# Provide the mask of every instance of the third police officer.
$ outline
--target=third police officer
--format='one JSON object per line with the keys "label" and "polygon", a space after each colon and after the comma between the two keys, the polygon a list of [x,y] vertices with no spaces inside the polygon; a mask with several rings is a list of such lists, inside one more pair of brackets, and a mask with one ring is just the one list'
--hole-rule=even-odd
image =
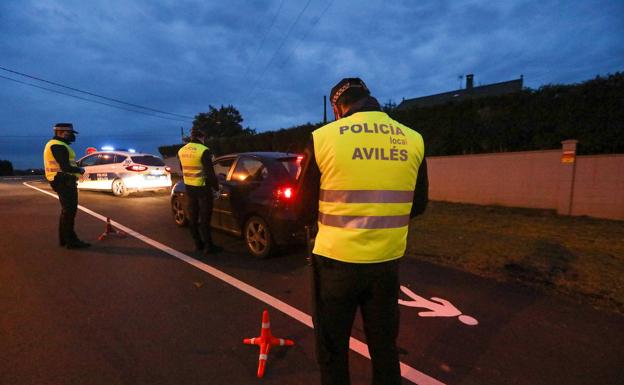
{"label": "third police officer", "polygon": [[75,159],[75,152],[69,145],[75,141],[78,132],[74,130],[72,123],[57,123],[54,127],[54,137],[47,142],[43,153],[45,172],[45,177],[53,189],[58,195],[61,206],[61,212],[59,222],[59,243],[61,247],[66,247],[70,249],[89,248],[90,244],[82,241],[78,238],[74,230],[74,224],[78,202],[77,179],[84,173],[84,169],[77,166]]}

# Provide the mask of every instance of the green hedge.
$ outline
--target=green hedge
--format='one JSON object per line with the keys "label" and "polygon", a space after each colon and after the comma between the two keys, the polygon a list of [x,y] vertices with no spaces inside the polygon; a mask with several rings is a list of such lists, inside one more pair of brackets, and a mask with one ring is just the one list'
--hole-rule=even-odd
{"label": "green hedge", "polygon": [[[521,92],[501,96],[476,99],[432,107],[401,111],[393,110],[389,112],[392,117],[420,132],[424,138],[428,155],[449,155],[550,149],[559,148],[563,139],[579,139],[579,154],[624,153],[624,73],[618,73],[571,85],[547,85],[536,90],[526,89]],[[306,124],[292,128],[230,138],[217,138],[209,140],[208,145],[216,155],[247,151],[282,151],[299,152],[303,150],[311,132],[322,124]],[[174,156],[182,144],[158,148],[163,156]]]}

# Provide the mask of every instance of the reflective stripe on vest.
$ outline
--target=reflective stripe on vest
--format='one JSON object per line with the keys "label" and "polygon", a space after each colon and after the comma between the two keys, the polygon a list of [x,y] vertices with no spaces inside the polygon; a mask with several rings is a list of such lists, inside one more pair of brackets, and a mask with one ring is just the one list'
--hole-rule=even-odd
{"label": "reflective stripe on vest", "polygon": [[319,200],[329,202],[358,203],[411,203],[413,200],[413,190],[409,191],[377,190],[325,190],[321,189]]}
{"label": "reflective stripe on vest", "polygon": [[[56,174],[62,171],[60,166],[54,157],[51,148],[54,145],[61,145],[67,148],[69,158],[69,162],[70,166],[77,167],[75,160],[75,153],[71,147],[66,143],[62,141],[54,139],[50,139],[45,146],[43,154],[44,162],[45,176],[48,181],[53,181]],[[79,173],[73,173],[72,175],[76,176],[77,178],[81,176]]]}
{"label": "reflective stripe on vest", "polygon": [[203,154],[209,148],[199,143],[195,143],[191,142],[182,147],[178,152],[178,156],[182,166],[183,180],[186,185],[197,186],[205,186],[205,181],[201,159]]}
{"label": "reflective stripe on vest", "polygon": [[424,144],[420,134],[393,120],[386,113],[374,111],[357,113],[326,125],[313,132],[315,155],[321,174],[321,182],[319,198],[319,230],[315,242],[314,253],[327,257],[351,263],[374,263],[388,261],[401,257],[405,251],[409,219],[418,169],[424,156]]}

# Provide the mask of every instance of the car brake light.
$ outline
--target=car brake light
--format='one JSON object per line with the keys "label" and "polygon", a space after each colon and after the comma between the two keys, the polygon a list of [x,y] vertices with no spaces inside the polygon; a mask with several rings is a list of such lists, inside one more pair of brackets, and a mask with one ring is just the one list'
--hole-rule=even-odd
{"label": "car brake light", "polygon": [[148,167],[143,165],[135,165],[137,164],[125,167],[128,171],[140,172],[145,171],[149,168]]}
{"label": "car brake light", "polygon": [[294,192],[292,188],[290,187],[281,187],[283,188],[278,188],[276,191],[276,195],[277,199],[290,200],[294,197]]}
{"label": "car brake light", "polygon": [[165,171],[169,173],[171,172],[171,167],[167,166],[165,166]]}

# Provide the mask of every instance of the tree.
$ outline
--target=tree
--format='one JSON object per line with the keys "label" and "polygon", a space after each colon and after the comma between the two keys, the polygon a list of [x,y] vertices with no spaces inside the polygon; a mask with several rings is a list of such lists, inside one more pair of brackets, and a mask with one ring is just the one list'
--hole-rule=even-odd
{"label": "tree", "polygon": [[249,128],[243,128],[242,123],[243,119],[239,111],[231,105],[226,106],[222,106],[218,109],[210,105],[208,112],[197,114],[193,122],[193,126],[205,132],[208,138],[225,137],[229,137],[248,134],[254,134],[256,131]]}
{"label": "tree", "polygon": [[11,162],[7,160],[0,160],[0,176],[12,176],[13,174],[13,166]]}

